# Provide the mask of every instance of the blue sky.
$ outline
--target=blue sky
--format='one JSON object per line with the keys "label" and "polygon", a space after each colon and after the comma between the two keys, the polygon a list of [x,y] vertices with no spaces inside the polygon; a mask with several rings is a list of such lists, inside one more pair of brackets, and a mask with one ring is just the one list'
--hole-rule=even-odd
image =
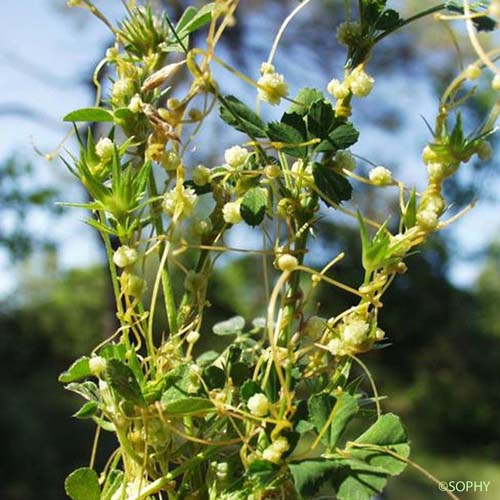
{"label": "blue sky", "polygon": [[[49,117],[42,123],[10,115],[0,115],[0,159],[14,153],[37,164],[37,183],[52,182],[61,188],[66,199],[75,200],[81,193],[74,180],[65,171],[60,162],[46,162],[35,153],[34,146],[45,153],[53,150],[69,128],[59,118],[73,109],[92,104],[92,95],[85,81],[90,67],[101,57],[109,40],[106,28],[86,12],[76,9],[67,13],[64,0],[3,0],[0,36],[0,58],[3,70],[0,80],[0,106],[20,104],[45,114]],[[408,81],[389,75],[377,77],[382,93],[384,79],[390,79],[391,92],[398,96],[398,106],[411,111],[415,102],[419,102],[419,109],[407,114],[404,130],[399,132],[395,154],[405,158],[405,181],[422,182],[424,170],[417,155],[425,140],[425,131],[420,116],[422,112],[432,115],[436,97],[426,81],[416,81],[408,93]],[[41,232],[52,231],[60,245],[59,258],[63,267],[83,265],[93,262],[99,257],[95,236],[81,221],[85,213],[71,210],[57,225],[36,215],[27,223]],[[458,240],[461,248],[468,253],[481,248],[498,233],[500,226],[497,215],[498,205],[495,201],[479,203],[475,210],[449,230]],[[451,275],[456,284],[471,285],[480,269],[479,262],[457,259],[451,270]],[[363,133],[372,137],[365,147],[379,161],[390,162],[387,152],[387,135],[373,127]],[[0,257],[0,264],[4,277],[0,282],[0,294],[11,289],[15,282],[15,271],[9,266],[4,257]],[[113,19],[121,14],[121,6],[119,0],[96,1]],[[308,75],[307,64],[298,66],[305,79]],[[257,23],[254,29],[263,29],[264,23]],[[362,145],[356,152],[365,153]],[[267,31],[275,31],[269,25]],[[266,41],[260,36],[259,43]]]}

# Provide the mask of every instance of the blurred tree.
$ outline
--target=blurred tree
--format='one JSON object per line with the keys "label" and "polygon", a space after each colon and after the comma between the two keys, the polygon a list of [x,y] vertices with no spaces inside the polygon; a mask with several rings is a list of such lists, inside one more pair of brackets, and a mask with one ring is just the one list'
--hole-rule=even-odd
{"label": "blurred tree", "polygon": [[39,234],[29,219],[36,213],[38,217],[42,212],[53,214],[60,211],[54,204],[57,193],[55,189],[45,186],[38,185],[34,178],[34,168],[32,164],[17,158],[13,157],[0,162],[0,249],[7,251],[10,256],[16,259],[26,258],[34,250],[49,246],[53,243],[48,235]]}

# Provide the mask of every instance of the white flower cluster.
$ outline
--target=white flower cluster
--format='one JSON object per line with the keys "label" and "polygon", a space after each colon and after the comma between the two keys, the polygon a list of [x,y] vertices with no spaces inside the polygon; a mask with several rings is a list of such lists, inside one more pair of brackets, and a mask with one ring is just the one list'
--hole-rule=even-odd
{"label": "white flower cluster", "polygon": [[247,406],[251,414],[259,417],[263,417],[267,415],[269,411],[270,404],[268,398],[264,394],[260,393],[256,393],[248,399]]}
{"label": "white flower cluster", "polygon": [[283,75],[276,72],[274,65],[267,63],[263,63],[261,67],[261,76],[258,81],[258,95],[260,99],[269,103],[272,105],[278,105],[281,101],[281,99],[287,96],[289,92],[288,84],[286,83]]}
{"label": "white flower cluster", "polygon": [[143,102],[141,98],[137,93],[135,96],[133,96],[128,106],[129,111],[130,111],[135,114],[141,113],[143,108]]}
{"label": "white flower cluster", "polygon": [[125,245],[122,245],[114,252],[113,257],[113,261],[117,267],[124,268],[133,265],[137,260],[138,256],[136,250]]}
{"label": "white flower cluster", "polygon": [[178,184],[171,190],[164,194],[163,209],[168,215],[172,217],[176,214],[179,216],[191,216],[197,203],[198,198],[195,192],[192,188],[185,188],[182,184]]}
{"label": "white flower cluster", "polygon": [[113,157],[115,145],[113,141],[107,137],[105,138],[100,138],[95,147],[95,151],[97,156],[104,162],[108,161]]}
{"label": "white flower cluster", "polygon": [[229,224],[238,224],[243,220],[240,212],[240,208],[242,200],[243,199],[239,199],[233,202],[229,202],[225,204],[222,210],[224,221]]}
{"label": "white flower cluster", "polygon": [[329,83],[327,87],[328,92],[334,97],[339,100],[346,98],[350,92],[357,97],[367,97],[371,92],[374,85],[374,78],[367,74],[364,70],[363,65],[359,65],[354,69],[346,79],[342,82],[336,79],[332,79]]}
{"label": "white flower cluster", "polygon": [[105,372],[107,364],[106,359],[100,356],[92,356],[89,360],[89,366],[90,372],[94,375],[98,377],[103,373]]}
{"label": "white flower cluster", "polygon": [[135,88],[134,81],[132,78],[125,78],[117,80],[113,85],[111,91],[112,99],[115,101],[120,103],[133,96]]}
{"label": "white flower cluster", "polygon": [[371,169],[369,173],[369,178],[372,183],[378,186],[385,186],[391,184],[393,180],[392,178],[392,174],[390,170],[382,166],[378,166]]}
{"label": "white flower cluster", "polygon": [[262,454],[262,458],[271,462],[276,463],[280,461],[282,456],[285,452],[289,450],[290,446],[286,438],[281,436],[276,439],[272,442],[270,446],[265,449]]}
{"label": "white flower cluster", "polygon": [[227,149],[224,154],[225,161],[232,169],[236,170],[244,166],[250,155],[249,151],[247,149],[237,145]]}
{"label": "white flower cluster", "polygon": [[357,348],[366,341],[370,330],[370,325],[366,320],[358,318],[351,318],[347,317],[340,329],[340,335],[329,341],[327,348],[334,356],[339,356],[344,355]]}

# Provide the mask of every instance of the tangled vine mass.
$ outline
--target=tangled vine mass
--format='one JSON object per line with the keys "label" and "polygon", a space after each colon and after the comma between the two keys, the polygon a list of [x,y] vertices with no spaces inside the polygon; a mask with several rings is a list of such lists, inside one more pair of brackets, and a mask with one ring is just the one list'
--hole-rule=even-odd
{"label": "tangled vine mass", "polygon": [[[218,43],[237,21],[238,0],[219,0],[187,8],[179,20],[133,1],[123,1],[124,20],[114,26],[90,0],[71,0],[68,5],[86,9],[107,25],[116,39],[93,74],[97,89],[96,106],[70,112],[64,120],[73,124],[80,151],[64,155],[64,162],[88,193],[89,203],[67,204],[91,211],[87,223],[99,232],[106,248],[119,325],[114,334],[59,376],[61,383],[87,400],[75,416],[93,420],[97,430],[89,467],[78,468],[65,481],[66,493],[74,500],[208,499],[212,500],[309,499],[321,494],[342,500],[368,500],[383,491],[389,478],[400,474],[407,465],[415,466],[432,481],[438,480],[409,459],[408,437],[398,415],[383,412],[376,384],[362,358],[365,353],[388,344],[385,332],[378,325],[383,296],[395,278],[407,271],[407,256],[462,214],[450,215],[442,184],[474,156],[487,161],[493,152],[487,138],[493,131],[500,106],[494,105],[478,129],[470,130],[459,109],[474,96],[474,79],[487,80],[494,93],[500,91],[500,74],[495,64],[500,50],[485,51],[477,33],[495,30],[500,3],[447,2],[404,19],[383,0],[344,1],[345,21],[336,28],[336,37],[346,50],[344,72],[327,82],[309,82],[292,97],[285,74],[273,62],[286,26],[312,2],[302,0],[284,21],[257,76],[244,74],[217,56]],[[352,106],[361,106],[376,84],[367,64],[382,40],[418,19],[461,20],[477,57],[455,76],[440,99],[421,167],[427,169],[427,184],[421,192],[407,186],[385,167],[374,164],[367,177],[356,173],[359,160],[350,150],[361,138],[355,124],[350,121]],[[259,257],[266,308],[257,318],[232,317],[208,329],[203,316],[210,303],[210,279],[220,254],[248,251]],[[334,254],[322,270],[308,266],[308,251],[319,219],[340,212],[352,217],[361,237],[363,282],[353,285],[334,280],[330,272],[345,256]],[[221,161],[216,165],[192,165],[190,153],[212,112],[241,139],[238,145],[210,153]],[[380,222],[365,217],[350,201],[355,188],[392,190],[399,194],[398,212]],[[318,285],[353,294],[355,305],[333,317],[314,302]],[[224,94],[212,73],[214,66],[240,79],[258,104],[250,106],[237,96]],[[233,248],[226,244],[228,235],[237,224],[261,236],[261,248]],[[94,470],[100,433],[114,433],[118,445],[101,471]],[[267,108],[279,105],[285,110],[278,121],[266,122]],[[100,73],[105,69],[111,81],[101,96]],[[216,335],[223,349],[203,352]],[[168,328],[157,329],[163,317]]]}

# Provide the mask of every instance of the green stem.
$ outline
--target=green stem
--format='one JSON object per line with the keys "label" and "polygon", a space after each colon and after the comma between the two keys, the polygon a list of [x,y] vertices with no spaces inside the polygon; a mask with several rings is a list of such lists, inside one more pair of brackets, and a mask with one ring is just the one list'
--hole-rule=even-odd
{"label": "green stem", "polygon": [[375,44],[382,40],[391,34],[405,26],[419,19],[440,11],[446,9],[446,3],[440,4],[425,10],[410,17],[404,20],[396,27],[390,30],[385,31],[376,37],[373,42]]}
{"label": "green stem", "polygon": [[[178,328],[177,317],[177,311],[172,283],[168,269],[168,264],[167,262],[161,271],[162,288],[164,296],[166,312],[170,333],[171,335],[177,332]],[[155,215],[154,222],[157,236],[163,235],[164,233],[163,223],[160,215]],[[152,197],[158,197],[158,191],[153,173],[150,173],[149,186]],[[165,242],[162,242],[160,246],[160,253],[163,253],[165,246]],[[156,203],[152,206],[156,209],[157,205]]]}
{"label": "green stem", "polygon": [[154,494],[160,491],[173,480],[191,468],[205,461],[217,452],[221,448],[218,446],[212,446],[205,449],[205,450],[195,455],[192,459],[188,460],[174,470],[170,472],[163,477],[158,479],[152,483],[146,488],[141,491],[141,495],[136,500],[144,500],[149,496]]}

